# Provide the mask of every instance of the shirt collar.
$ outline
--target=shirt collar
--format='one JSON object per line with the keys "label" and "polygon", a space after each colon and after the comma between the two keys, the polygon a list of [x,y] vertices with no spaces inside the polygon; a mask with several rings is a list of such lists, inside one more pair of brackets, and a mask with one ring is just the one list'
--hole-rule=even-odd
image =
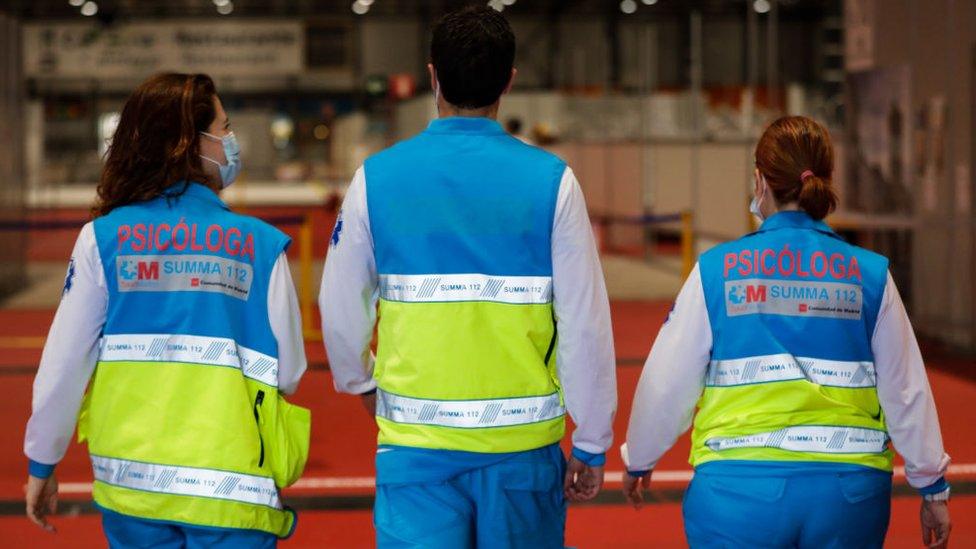
{"label": "shirt collar", "polygon": [[181,181],[172,185],[164,192],[164,196],[169,197],[180,197],[182,196],[194,198],[220,207],[226,210],[230,209],[224,201],[209,187],[201,183],[192,181],[188,182]]}
{"label": "shirt collar", "polygon": [[428,126],[427,131],[429,133],[472,134],[486,135],[503,134],[506,132],[497,121],[489,118],[481,117],[459,117],[454,117],[438,118],[431,121]]}
{"label": "shirt collar", "polygon": [[764,221],[757,232],[759,233],[786,228],[814,230],[820,232],[828,234],[832,236],[837,236],[831,228],[822,221],[814,220],[810,215],[803,211],[781,211],[771,216]]}

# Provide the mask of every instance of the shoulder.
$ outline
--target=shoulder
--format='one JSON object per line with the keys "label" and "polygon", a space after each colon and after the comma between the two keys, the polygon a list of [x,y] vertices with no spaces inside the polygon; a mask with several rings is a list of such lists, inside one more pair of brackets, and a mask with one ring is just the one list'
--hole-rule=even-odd
{"label": "shoulder", "polygon": [[385,165],[391,163],[400,163],[406,158],[412,158],[419,152],[427,151],[426,143],[429,137],[424,133],[420,133],[388,147],[367,157],[363,165],[363,169],[368,169]]}
{"label": "shoulder", "polygon": [[702,253],[701,258],[701,263],[708,263],[720,260],[728,254],[737,253],[752,242],[754,242],[756,237],[756,233],[751,233],[730,241],[718,244]]}
{"label": "shoulder", "polygon": [[545,163],[560,166],[564,168],[567,167],[566,162],[560,157],[554,153],[537,146],[525,142],[515,137],[509,135],[499,136],[499,140],[503,146],[509,149],[514,153],[539,163]]}
{"label": "shoulder", "polygon": [[[260,218],[234,212],[229,212],[230,224],[245,228],[249,231],[265,238],[284,240],[290,240],[287,234],[274,225]],[[300,220],[297,214],[294,220],[297,224]]]}

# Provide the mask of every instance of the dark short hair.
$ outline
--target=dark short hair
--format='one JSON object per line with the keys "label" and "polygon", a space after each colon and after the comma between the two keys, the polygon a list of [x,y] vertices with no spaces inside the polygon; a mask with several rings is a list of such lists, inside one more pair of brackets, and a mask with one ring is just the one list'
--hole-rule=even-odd
{"label": "dark short hair", "polygon": [[452,105],[462,108],[481,108],[496,102],[509,82],[514,62],[515,50],[515,36],[507,20],[498,11],[483,5],[473,5],[445,15],[434,27],[432,34],[430,57],[437,74],[441,95]]}

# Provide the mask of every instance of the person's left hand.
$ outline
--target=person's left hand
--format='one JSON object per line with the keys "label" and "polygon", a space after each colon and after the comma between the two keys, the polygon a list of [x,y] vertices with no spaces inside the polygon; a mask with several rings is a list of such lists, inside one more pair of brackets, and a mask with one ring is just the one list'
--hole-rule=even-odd
{"label": "person's left hand", "polygon": [[53,533],[57,532],[55,527],[47,521],[47,515],[57,513],[58,497],[58,482],[54,474],[44,479],[29,475],[26,490],[26,514],[29,519],[44,530]]}
{"label": "person's left hand", "polygon": [[635,477],[625,472],[623,482],[623,493],[626,499],[638,510],[643,506],[644,501],[643,490],[649,490],[652,472],[651,471],[640,477]]}
{"label": "person's left hand", "polygon": [[376,391],[360,395],[362,404],[370,416],[370,417],[374,417],[376,414]]}
{"label": "person's left hand", "polygon": [[604,478],[604,466],[590,466],[575,457],[571,456],[568,462],[564,483],[564,493],[566,498],[572,501],[581,502],[593,499],[601,490]]}

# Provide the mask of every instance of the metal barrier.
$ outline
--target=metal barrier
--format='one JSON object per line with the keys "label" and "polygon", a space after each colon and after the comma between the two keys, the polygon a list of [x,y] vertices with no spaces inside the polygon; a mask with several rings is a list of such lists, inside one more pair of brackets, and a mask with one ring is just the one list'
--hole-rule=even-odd
{"label": "metal barrier", "polygon": [[601,215],[591,216],[594,225],[599,249],[602,254],[606,249],[606,236],[610,224],[649,225],[680,222],[679,234],[682,263],[681,275],[684,279],[690,274],[696,262],[694,220],[693,211],[685,210],[677,213],[661,214],[653,214],[638,216],[623,216]]}

